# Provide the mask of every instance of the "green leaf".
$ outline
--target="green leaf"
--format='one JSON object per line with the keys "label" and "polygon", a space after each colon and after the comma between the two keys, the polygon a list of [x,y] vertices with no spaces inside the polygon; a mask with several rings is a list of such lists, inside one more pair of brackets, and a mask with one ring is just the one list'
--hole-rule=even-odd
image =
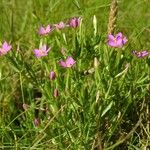
{"label": "green leaf", "polygon": [[101,117],[103,117],[111,108],[113,104],[113,101],[111,101],[107,107],[103,110]]}

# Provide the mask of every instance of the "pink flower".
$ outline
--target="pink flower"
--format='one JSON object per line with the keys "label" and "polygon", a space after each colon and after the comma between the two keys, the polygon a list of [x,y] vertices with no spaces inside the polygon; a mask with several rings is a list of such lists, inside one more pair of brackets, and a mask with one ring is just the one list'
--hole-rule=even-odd
{"label": "pink flower", "polygon": [[69,26],[75,28],[79,26],[80,24],[81,18],[79,17],[80,18],[73,17],[75,18],[71,18],[69,21]]}
{"label": "pink flower", "polygon": [[48,25],[45,27],[41,26],[39,29],[39,35],[46,35],[52,31],[52,27],[49,25]]}
{"label": "pink flower", "polygon": [[141,58],[145,57],[149,55],[149,52],[145,50],[140,52],[136,51],[133,51],[133,53],[136,57]]}
{"label": "pink flower", "polygon": [[34,49],[34,51],[35,57],[40,58],[40,57],[47,56],[49,51],[50,51],[51,48],[49,48],[47,49],[46,45],[44,45],[39,49]]}
{"label": "pink flower", "polygon": [[55,89],[53,95],[55,98],[59,96],[59,92],[58,89]]}
{"label": "pink flower", "polygon": [[0,47],[0,56],[7,54],[11,49],[13,47],[10,45],[5,41],[2,45],[2,47]]}
{"label": "pink flower", "polygon": [[123,36],[121,32],[120,32],[114,36],[111,34],[108,35],[108,45],[112,47],[121,47],[128,41],[126,37]]}
{"label": "pink flower", "polygon": [[57,23],[59,24],[54,24],[55,28],[60,30],[61,29],[65,28],[65,23],[61,21],[62,22]]}
{"label": "pink flower", "polygon": [[53,80],[56,78],[56,73],[53,71],[51,71],[49,75],[50,79]]}
{"label": "pink flower", "polygon": [[71,57],[68,57],[65,61],[61,60],[59,62],[60,65],[65,68],[69,68],[73,66],[76,62],[77,61],[73,61],[75,60]]}

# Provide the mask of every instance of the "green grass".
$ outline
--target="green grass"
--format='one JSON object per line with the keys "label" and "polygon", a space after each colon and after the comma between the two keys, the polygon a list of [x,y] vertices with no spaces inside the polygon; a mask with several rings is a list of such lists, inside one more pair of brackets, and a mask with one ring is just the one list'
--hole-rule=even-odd
{"label": "green grass", "polygon": [[[120,0],[118,16],[117,20],[116,33],[120,31],[124,33],[128,38],[128,43],[121,49],[117,49],[110,48],[107,44],[107,29],[110,0],[37,0],[30,0],[26,1],[16,0],[0,0],[0,7],[1,11],[0,20],[0,39],[1,43],[5,40],[10,41],[13,47],[12,51],[6,55],[0,57],[0,149],[13,149],[17,150],[21,149],[34,150],[38,149],[55,150],[118,150],[139,150],[150,149],[149,108],[150,88],[149,90],[150,76],[150,58],[139,59],[132,55],[132,50],[149,50],[150,44],[150,17],[149,0],[137,1],[139,0]],[[37,34],[40,25],[54,24],[60,21],[66,21],[73,16],[81,16],[83,19],[81,26],[77,29],[66,28],[59,32],[55,31],[46,37],[42,37]],[[58,63],[59,60],[64,58],[59,50],[63,47],[66,49],[67,56],[71,54],[76,61],[76,65],[70,69],[61,68]],[[41,43],[45,43],[52,48],[48,56],[40,59],[34,58],[33,49],[38,48]],[[94,59],[98,59],[98,63],[93,74],[84,74],[85,70],[88,70],[94,66]],[[53,70],[57,73],[57,78],[53,81],[49,80],[49,72]],[[36,118],[40,118],[40,125],[36,127],[32,121]],[[53,92],[56,87],[59,91],[59,97],[53,98]],[[97,22],[93,27],[93,18],[95,14]],[[28,108],[24,111],[23,104],[27,104]]]}

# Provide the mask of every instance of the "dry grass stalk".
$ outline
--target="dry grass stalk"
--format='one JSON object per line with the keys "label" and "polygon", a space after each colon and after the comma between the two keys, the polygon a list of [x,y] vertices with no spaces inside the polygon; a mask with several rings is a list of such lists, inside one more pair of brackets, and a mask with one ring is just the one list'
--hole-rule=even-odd
{"label": "dry grass stalk", "polygon": [[116,26],[117,15],[118,11],[118,4],[117,0],[112,0],[112,2],[110,6],[109,20],[108,25],[108,32],[107,30],[108,34],[113,34]]}

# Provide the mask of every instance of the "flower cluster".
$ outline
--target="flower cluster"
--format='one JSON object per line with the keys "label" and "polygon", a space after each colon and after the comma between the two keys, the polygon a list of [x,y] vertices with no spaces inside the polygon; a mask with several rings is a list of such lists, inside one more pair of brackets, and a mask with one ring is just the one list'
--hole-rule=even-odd
{"label": "flower cluster", "polygon": [[39,32],[39,35],[43,36],[47,35],[53,31],[55,29],[60,30],[66,27],[70,27],[75,28],[79,27],[81,21],[81,17],[74,17],[70,19],[69,19],[68,23],[65,23],[62,21],[56,24],[50,25],[50,24],[44,27],[45,26],[40,26],[39,30],[38,34]]}
{"label": "flower cluster", "polygon": [[[74,17],[69,20],[68,24],[66,24],[63,22],[62,21],[58,23],[53,25],[54,26],[48,25],[45,27],[41,26],[39,30],[39,34],[42,35],[46,35],[53,30],[53,26],[54,27],[57,29],[62,29],[66,27],[67,26],[71,26],[69,27],[75,28],[79,26],[80,24],[81,19],[80,17],[78,18]],[[108,45],[111,47],[117,48],[121,48],[126,44],[128,40],[126,36],[125,36],[120,32],[115,35],[109,34],[108,37]],[[37,48],[33,50],[35,57],[40,58],[48,55],[48,53],[51,49],[51,47],[48,48],[45,44],[38,49]],[[60,60],[59,63],[63,68],[69,68],[73,66],[76,62],[70,55],[66,60]],[[12,46],[8,43],[5,41],[4,41],[1,46],[0,49],[0,56],[5,55],[12,49]],[[147,50],[139,51],[134,50],[133,53],[136,57],[141,58],[148,56],[149,56],[150,53]],[[62,55],[63,54],[65,54],[65,51],[63,47],[61,50]]]}
{"label": "flower cluster", "polygon": [[[64,29],[66,27],[76,28],[80,26],[81,22],[81,17],[74,17],[70,19],[69,20],[66,24],[62,21],[59,22],[55,24],[51,25],[50,24],[46,26],[40,26],[38,33],[41,36],[46,36],[54,30],[56,29],[57,30],[55,31]],[[127,37],[125,36],[120,32],[115,35],[111,34],[109,34],[107,38],[107,45],[113,48],[122,48],[128,41]],[[76,62],[72,56],[67,56],[66,52],[64,48],[62,48],[61,50],[61,54],[66,58],[62,60],[62,59],[57,62],[61,68],[69,68],[73,67],[76,63]],[[43,57],[44,57],[48,56],[49,52],[50,50],[51,52],[51,47],[48,47],[45,43],[38,48],[35,48],[33,51],[34,56],[39,59],[40,59]],[[1,44],[0,49],[0,56],[6,55],[12,48],[12,46],[7,42],[5,41]],[[143,58],[149,56],[150,53],[146,50],[140,51],[133,50],[135,51],[132,51],[133,55],[137,57],[138,58]],[[58,74],[54,71],[56,70],[51,70],[49,73],[48,78],[49,76],[50,83],[55,84],[55,80],[57,80],[57,76]],[[60,96],[60,95],[57,83],[56,85],[52,86],[53,90],[53,97],[56,98]],[[41,122],[39,118],[34,118],[33,122],[35,126],[39,127],[38,126],[42,123]],[[23,106],[24,110],[26,110],[28,109],[28,105],[24,104]],[[127,64],[125,69],[124,72],[126,72],[129,67],[129,64]],[[116,76],[120,76],[121,73]]]}
{"label": "flower cluster", "polygon": [[[128,39],[124,36],[123,35],[120,31],[119,33],[118,33],[115,35],[109,34],[108,37],[108,45],[111,47],[117,48],[121,48],[127,43]],[[150,53],[146,50],[140,51],[136,51],[135,49],[133,52],[134,56],[136,56],[138,58],[145,58],[143,57],[149,56]]]}

